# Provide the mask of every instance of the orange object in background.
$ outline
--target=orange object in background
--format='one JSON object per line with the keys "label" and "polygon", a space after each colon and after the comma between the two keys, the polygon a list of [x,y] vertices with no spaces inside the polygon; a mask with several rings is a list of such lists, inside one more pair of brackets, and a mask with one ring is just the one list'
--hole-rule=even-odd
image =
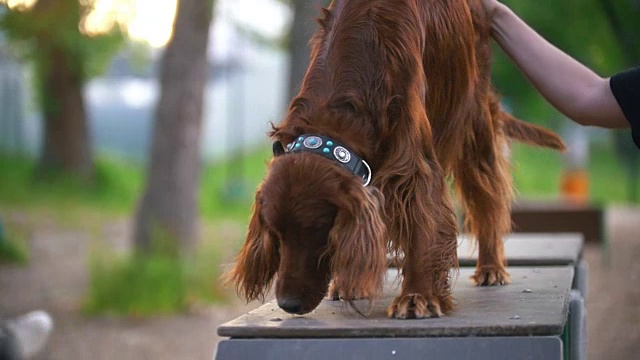
{"label": "orange object in background", "polygon": [[587,202],[589,195],[589,176],[586,170],[578,169],[573,169],[571,170],[566,170],[563,175],[561,181],[561,195],[567,200],[575,202],[583,203]]}

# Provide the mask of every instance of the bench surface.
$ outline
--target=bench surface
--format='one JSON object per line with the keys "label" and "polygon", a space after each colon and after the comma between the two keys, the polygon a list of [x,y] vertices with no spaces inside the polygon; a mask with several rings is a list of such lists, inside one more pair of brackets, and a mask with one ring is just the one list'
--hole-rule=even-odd
{"label": "bench surface", "polygon": [[[580,260],[584,242],[582,234],[576,233],[552,233],[548,234],[512,234],[505,239],[505,250],[507,257],[508,264],[511,266],[549,266],[570,265],[575,264]],[[459,241],[458,254],[460,266],[475,266],[477,259],[478,250],[476,241],[466,236],[460,236]]]}
{"label": "bench surface", "polygon": [[[522,268],[509,268],[513,284],[496,287],[475,287],[469,279],[474,269],[460,269],[458,276],[455,280],[453,293],[458,305],[457,309],[447,317],[416,320],[398,320],[386,318],[384,314],[386,307],[399,292],[396,269],[388,272],[384,297],[374,302],[370,316],[365,318],[352,311],[345,302],[324,300],[315,311],[304,316],[292,316],[280,310],[274,300],[251,312],[219,327],[218,334],[223,337],[242,338],[301,338],[444,337],[489,336],[556,336],[562,333],[568,316],[569,296],[574,270],[571,266],[564,267]],[[366,314],[369,308],[369,302],[365,300],[355,301],[356,306]]]}

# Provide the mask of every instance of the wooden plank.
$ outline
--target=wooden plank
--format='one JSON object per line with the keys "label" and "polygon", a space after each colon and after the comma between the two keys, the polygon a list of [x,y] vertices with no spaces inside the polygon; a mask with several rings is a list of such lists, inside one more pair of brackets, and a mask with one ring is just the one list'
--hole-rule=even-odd
{"label": "wooden plank", "polygon": [[[279,309],[274,301],[219,327],[217,332],[221,336],[239,338],[325,338],[400,337],[454,337],[477,336],[553,336],[561,334],[568,317],[569,293],[575,269],[568,267],[510,268],[513,283],[507,286],[489,287],[475,287],[469,279],[474,269],[461,269],[454,283],[454,295],[458,307],[449,317],[415,320],[398,320],[386,318],[384,314],[386,307],[399,292],[396,270],[390,269],[385,286],[385,296],[372,304],[371,313],[366,319],[358,315],[343,302],[325,301],[313,312],[304,316],[292,316]],[[368,300],[355,301],[355,305],[365,313],[369,308]]]}
{"label": "wooden plank", "polygon": [[[578,233],[552,233],[548,234],[512,234],[505,239],[505,250],[509,266],[550,266],[573,265],[577,264],[581,257],[584,243],[583,235]],[[459,240],[458,255],[461,266],[475,266],[477,259],[477,244],[475,240],[466,236],[460,236]]]}
{"label": "wooden plank", "polygon": [[556,232],[579,232],[583,234],[586,242],[601,242],[606,241],[605,236],[605,230],[604,211],[600,206],[593,204],[588,204],[574,203],[562,201],[543,201],[519,200],[513,204],[511,216],[513,224],[513,231],[525,233]]}

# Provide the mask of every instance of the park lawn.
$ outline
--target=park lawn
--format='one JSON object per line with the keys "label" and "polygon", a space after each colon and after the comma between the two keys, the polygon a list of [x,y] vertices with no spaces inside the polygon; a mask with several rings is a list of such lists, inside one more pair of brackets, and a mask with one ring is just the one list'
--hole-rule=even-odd
{"label": "park lawn", "polygon": [[[144,166],[120,159],[102,156],[97,158],[95,182],[89,185],[68,176],[58,176],[46,178],[38,177],[35,172],[35,161],[27,158],[0,157],[0,208],[9,208],[49,212],[58,219],[76,223],[78,219],[98,218],[129,215],[133,213],[143,186]],[[234,156],[224,161],[205,163],[202,172],[200,195],[200,208],[202,216],[207,220],[224,219],[246,221],[253,201],[254,191],[266,172],[266,164],[272,155],[267,147],[262,147],[247,153],[244,157]],[[522,197],[553,198],[559,196],[560,180],[563,169],[563,155],[553,151],[514,144],[512,151],[513,175],[518,195]],[[631,203],[628,199],[627,177],[612,148],[602,146],[592,148],[589,166],[591,200],[606,205]],[[640,188],[640,179],[635,184]]]}
{"label": "park lawn", "polygon": [[[95,183],[85,184],[72,177],[64,176],[41,178],[35,175],[35,161],[27,158],[0,157],[0,208],[15,208],[48,212],[60,219],[72,222],[93,217],[127,216],[133,213],[143,186],[144,166],[120,159],[102,156],[97,158]],[[249,152],[244,157],[234,156],[224,161],[205,163],[202,172],[200,195],[200,208],[202,216],[207,220],[224,219],[243,221],[247,220],[256,187],[264,176],[267,162],[271,156],[268,147],[262,147]],[[553,151],[514,144],[512,151],[513,174],[518,195],[522,197],[553,198],[558,196],[563,165],[563,155]],[[591,200],[604,204],[620,204],[629,203],[627,193],[627,178],[624,170],[611,147],[593,147],[589,167]],[[640,186],[640,179],[636,186]]]}
{"label": "park lawn", "polygon": [[[203,168],[200,192],[200,207],[203,220],[202,244],[193,257],[182,259],[156,254],[139,255],[111,253],[109,249],[98,249],[89,261],[90,284],[83,308],[89,314],[117,314],[131,316],[143,316],[180,311],[203,302],[224,301],[227,291],[220,282],[221,264],[229,260],[242,244],[255,189],[266,173],[266,164],[271,156],[269,149],[264,146],[242,157],[236,156],[224,161],[206,164]],[[44,179],[34,176],[35,163],[28,158],[0,158],[0,211],[25,211],[36,217],[41,214],[53,217],[58,223],[77,229],[89,231],[100,237],[102,224],[115,217],[130,216],[134,210],[143,185],[144,169],[141,165],[106,157],[99,157],[96,163],[96,181],[89,185],[72,178],[61,176]],[[512,152],[514,180],[521,197],[547,198],[557,197],[563,166],[563,155],[551,151],[516,145]],[[592,200],[606,204],[624,203],[626,199],[624,170],[617,162],[613,151],[607,148],[593,149],[590,167]],[[13,248],[1,249],[6,258],[29,257]]]}
{"label": "park lawn", "polygon": [[[100,218],[129,215],[133,213],[143,189],[144,165],[117,158],[102,156],[97,158],[95,168],[95,181],[89,185],[71,176],[60,175],[44,177],[37,174],[35,161],[29,158],[0,156],[0,208],[15,209],[47,213],[59,220],[75,223],[95,217]],[[266,169],[266,163],[270,157],[270,152],[264,147],[249,153],[241,159],[233,157],[226,161],[210,162],[203,165],[200,193],[200,213],[207,219],[228,218],[245,220],[253,201],[253,194]],[[240,180],[233,177],[237,173],[245,174],[245,178]],[[226,196],[232,191],[232,196]]]}
{"label": "park lawn", "polygon": [[[563,155],[557,152],[545,149],[534,148],[517,144],[512,147],[512,163],[514,180],[517,192],[520,197],[547,199],[560,197],[560,186],[564,165]],[[595,203],[606,205],[621,204],[639,204],[638,200],[634,202],[629,200],[627,175],[621,163],[617,158],[613,149],[606,146],[592,146],[590,153],[591,157],[588,167],[590,190],[590,199]],[[640,179],[635,179],[636,189],[640,189]]]}
{"label": "park lawn", "polygon": [[[95,248],[89,259],[89,286],[83,305],[84,312],[88,314],[107,314],[142,317],[180,312],[194,306],[225,301],[228,297],[230,292],[220,280],[224,269],[223,264],[229,257],[229,242],[240,242],[242,232],[238,228],[231,236],[229,231],[220,231],[222,226],[218,225],[211,227],[215,232],[206,229],[202,235],[203,240],[192,254],[178,257],[160,252],[119,254],[108,248]],[[234,239],[225,239],[229,235]]]}
{"label": "park lawn", "polygon": [[0,263],[9,263],[21,265],[27,263],[29,259],[29,254],[26,239],[25,240],[26,234],[18,227],[12,226],[8,226],[0,221]]}
{"label": "park lawn", "polygon": [[[10,214],[26,213],[24,234],[28,234],[31,227],[38,227],[36,219],[52,219],[56,226],[88,232],[94,248],[89,257],[89,285],[82,309],[88,314],[108,314],[141,317],[178,312],[205,303],[224,301],[230,290],[223,287],[220,278],[224,269],[221,265],[228,261],[242,242],[255,187],[262,177],[270,154],[267,150],[260,149],[239,160],[234,158],[227,162],[204,164],[200,194],[200,203],[203,217],[200,243],[195,253],[179,258],[158,252],[146,254],[121,253],[109,247],[104,237],[104,225],[116,218],[132,216],[143,185],[144,175],[143,166],[117,159],[100,156],[96,162],[95,183],[87,184],[68,176],[37,177],[35,170],[35,161],[25,158],[0,158],[0,214],[7,213],[5,237],[0,242],[0,262],[17,262],[24,264],[28,259],[28,249]],[[251,179],[240,183],[226,174],[230,170],[235,174],[239,165]],[[237,194],[232,198],[223,196],[232,183]]]}

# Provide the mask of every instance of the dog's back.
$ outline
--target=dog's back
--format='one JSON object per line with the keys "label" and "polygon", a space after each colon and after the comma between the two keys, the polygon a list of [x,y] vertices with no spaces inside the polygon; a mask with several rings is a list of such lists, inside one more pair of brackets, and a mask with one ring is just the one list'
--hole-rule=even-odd
{"label": "dog's back", "polygon": [[[288,129],[310,125],[322,125],[333,130],[338,137],[357,132],[365,136],[359,139],[344,139],[367,158],[372,158],[374,168],[380,155],[395,146],[389,141],[397,141],[399,128],[408,108],[415,105],[409,94],[417,93],[429,119],[419,126],[425,135],[425,145],[453,153],[460,147],[460,140],[453,136],[466,130],[467,115],[472,108],[478,82],[478,67],[475,54],[474,26],[466,0],[334,0],[320,21],[321,27],[312,41],[312,60],[299,94],[292,103],[286,120],[274,135],[284,135]],[[353,127],[362,127],[355,132]]]}

